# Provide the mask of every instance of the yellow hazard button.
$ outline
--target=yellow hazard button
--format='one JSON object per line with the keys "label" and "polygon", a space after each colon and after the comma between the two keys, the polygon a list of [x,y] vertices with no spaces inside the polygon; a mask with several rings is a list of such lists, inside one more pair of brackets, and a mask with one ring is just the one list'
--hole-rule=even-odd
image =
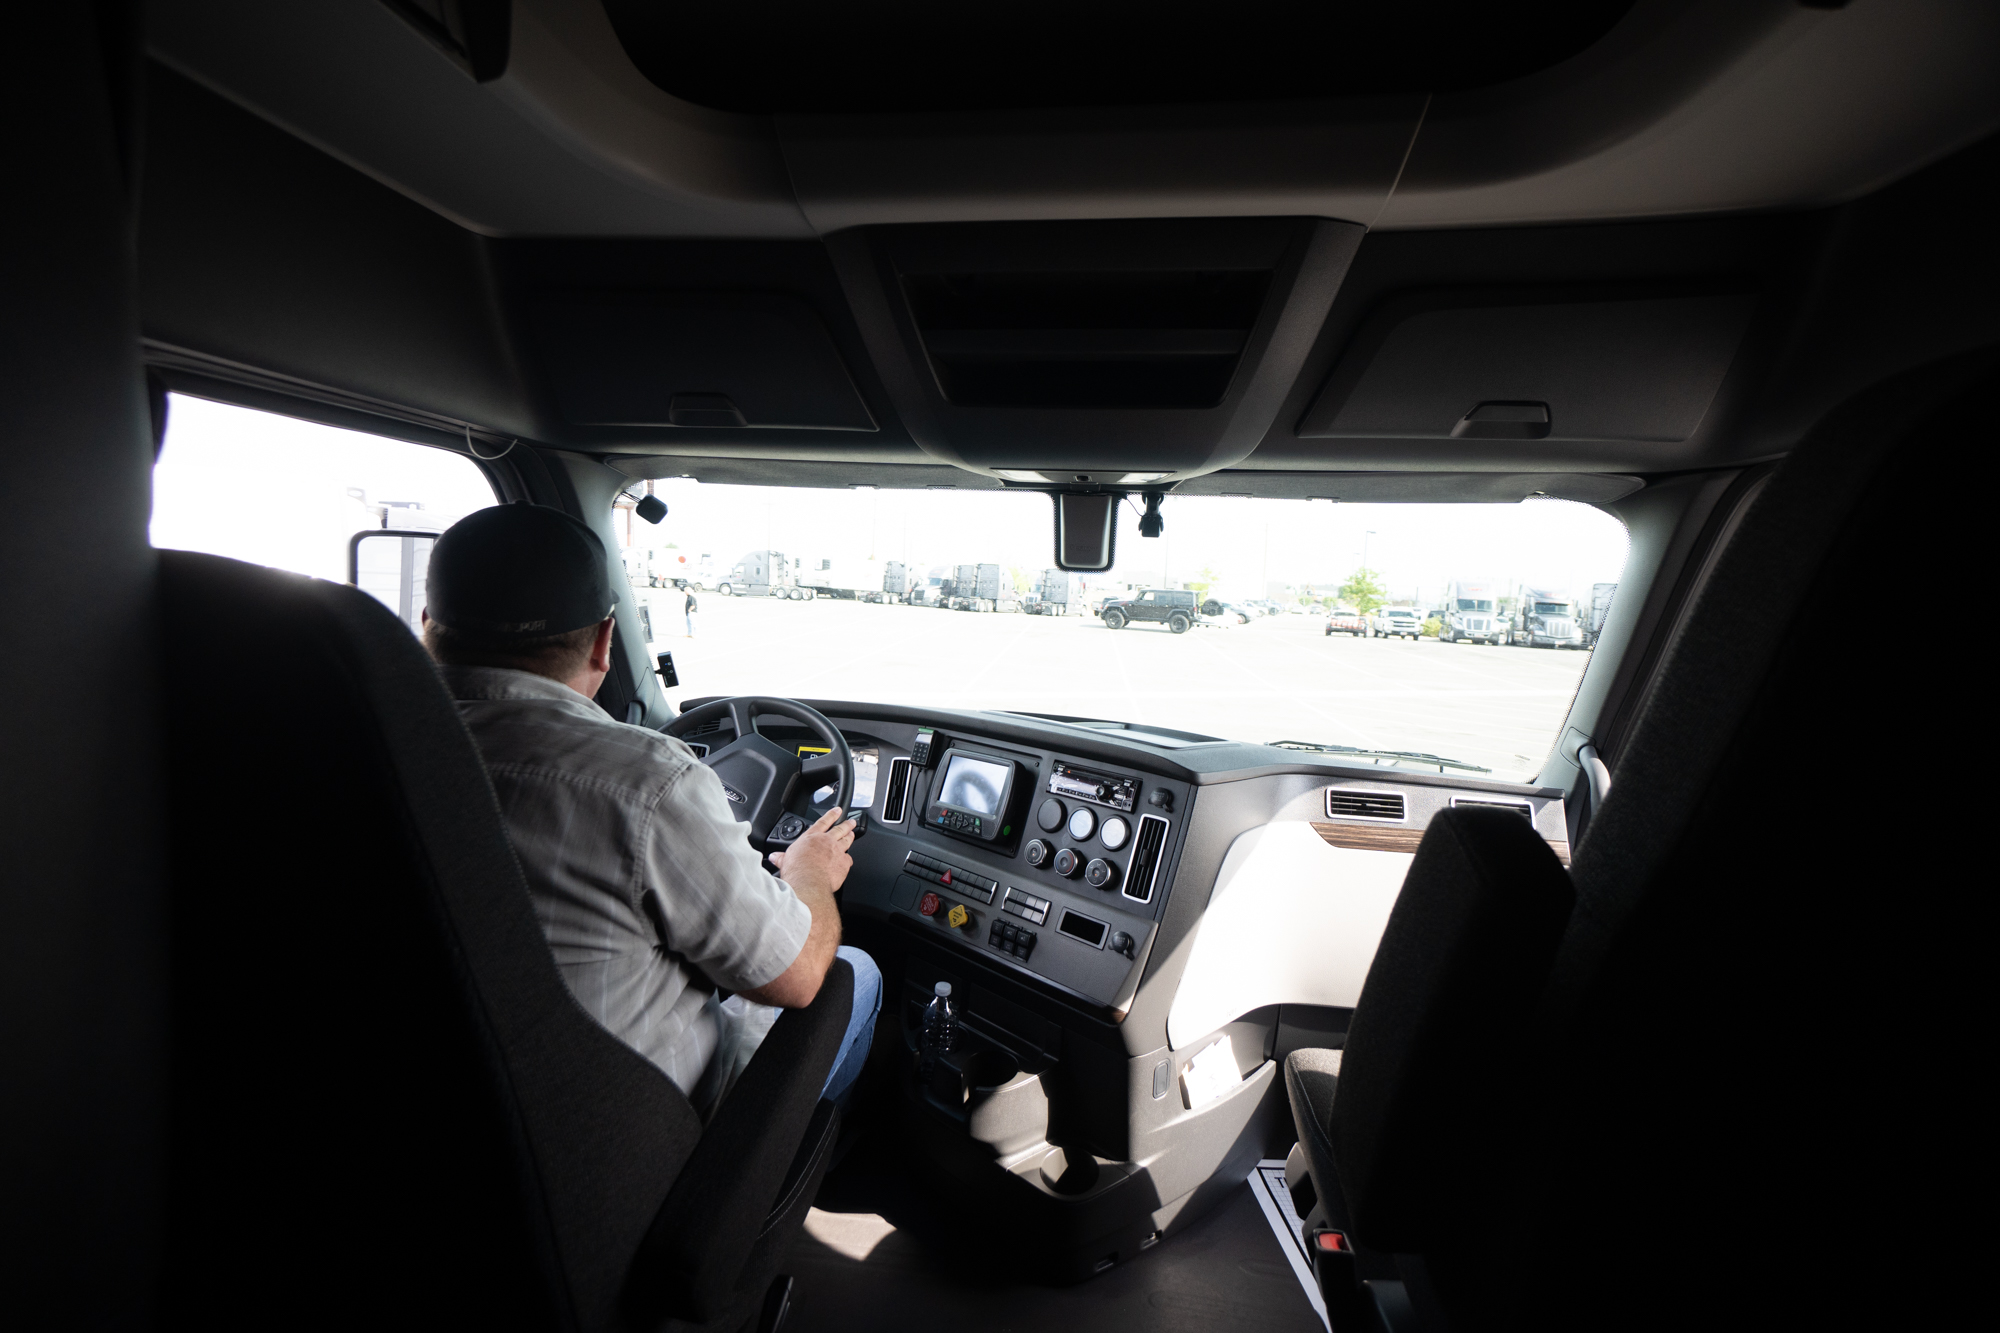
{"label": "yellow hazard button", "polygon": [[970,915],[966,907],[962,903],[953,905],[947,914],[947,920],[953,928],[962,928],[969,921]]}

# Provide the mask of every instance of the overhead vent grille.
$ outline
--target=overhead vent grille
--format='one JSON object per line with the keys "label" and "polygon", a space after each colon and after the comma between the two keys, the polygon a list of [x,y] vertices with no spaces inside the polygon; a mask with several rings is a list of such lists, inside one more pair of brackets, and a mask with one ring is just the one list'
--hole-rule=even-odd
{"label": "overhead vent grille", "polygon": [[1127,898],[1140,902],[1150,902],[1159,868],[1169,825],[1167,819],[1146,814],[1141,819],[1122,894]]}
{"label": "overhead vent grille", "polygon": [[902,822],[906,805],[906,793],[911,765],[909,759],[899,758],[891,760],[882,814],[883,822],[893,824]]}
{"label": "overhead vent grille", "polygon": [[1205,409],[1222,401],[1263,306],[1272,273],[1255,270],[1216,271],[1046,272],[906,274],[903,287],[941,393],[954,406],[1008,408]]}
{"label": "overhead vent grille", "polygon": [[1365,791],[1329,788],[1326,793],[1326,813],[1329,818],[1359,819],[1387,822],[1403,822],[1406,818],[1406,804],[1404,794],[1397,792]]}
{"label": "overhead vent grille", "polygon": [[1533,808],[1528,802],[1457,797],[1453,797],[1450,804],[1455,808],[1487,808],[1505,810],[1515,813],[1532,823],[1533,819]]}

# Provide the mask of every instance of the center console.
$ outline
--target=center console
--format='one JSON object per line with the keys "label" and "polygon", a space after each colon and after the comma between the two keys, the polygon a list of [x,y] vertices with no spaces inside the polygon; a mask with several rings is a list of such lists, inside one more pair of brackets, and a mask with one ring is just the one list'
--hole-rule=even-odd
{"label": "center console", "polygon": [[901,775],[908,785],[906,833],[884,904],[896,918],[921,927],[945,946],[973,952],[985,961],[1035,978],[1109,1018],[1127,1005],[1157,923],[1175,831],[1175,811],[1189,800],[1186,785],[1053,752],[1024,749],[971,737],[930,736],[924,764],[912,759]]}

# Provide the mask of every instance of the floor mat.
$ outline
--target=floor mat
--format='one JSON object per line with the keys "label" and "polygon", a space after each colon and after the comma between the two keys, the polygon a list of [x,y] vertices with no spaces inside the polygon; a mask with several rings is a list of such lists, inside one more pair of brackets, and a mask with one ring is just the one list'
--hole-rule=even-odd
{"label": "floor mat", "polygon": [[1285,1178],[1285,1161],[1268,1159],[1259,1162],[1249,1178],[1249,1183],[1280,1246],[1285,1252],[1307,1298],[1320,1319],[1330,1333],[1330,1324],[1320,1291],[1312,1274],[1310,1256],[1305,1246],[1303,1231],[1303,1218],[1297,1216]]}
{"label": "floor mat", "polygon": [[[1010,1264],[1005,1236],[966,1236],[956,1250],[927,1246],[877,1213],[813,1210],[787,1267],[796,1280],[787,1333],[899,1332],[1048,1333],[1072,1329],[1113,1333],[1324,1333],[1324,1318],[1298,1277],[1299,1242],[1278,1236],[1268,1189],[1254,1175],[1205,1217],[1141,1255],[1081,1284],[1064,1287],[1044,1286]],[[1280,1180],[1278,1192],[1288,1214],[1289,1199]]]}

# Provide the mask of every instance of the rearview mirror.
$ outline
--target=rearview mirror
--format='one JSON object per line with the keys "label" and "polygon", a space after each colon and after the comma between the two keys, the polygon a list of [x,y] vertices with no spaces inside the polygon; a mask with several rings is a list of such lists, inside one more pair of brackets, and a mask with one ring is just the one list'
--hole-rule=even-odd
{"label": "rearview mirror", "polygon": [[379,600],[418,634],[422,629],[422,613],[427,603],[426,582],[429,557],[439,533],[419,530],[376,529],[357,532],[350,541],[349,582]]}
{"label": "rearview mirror", "polygon": [[1116,508],[1120,497],[1114,494],[1057,493],[1052,496],[1055,506],[1055,565],[1064,571],[1102,572],[1112,568],[1115,552],[1115,528]]}

